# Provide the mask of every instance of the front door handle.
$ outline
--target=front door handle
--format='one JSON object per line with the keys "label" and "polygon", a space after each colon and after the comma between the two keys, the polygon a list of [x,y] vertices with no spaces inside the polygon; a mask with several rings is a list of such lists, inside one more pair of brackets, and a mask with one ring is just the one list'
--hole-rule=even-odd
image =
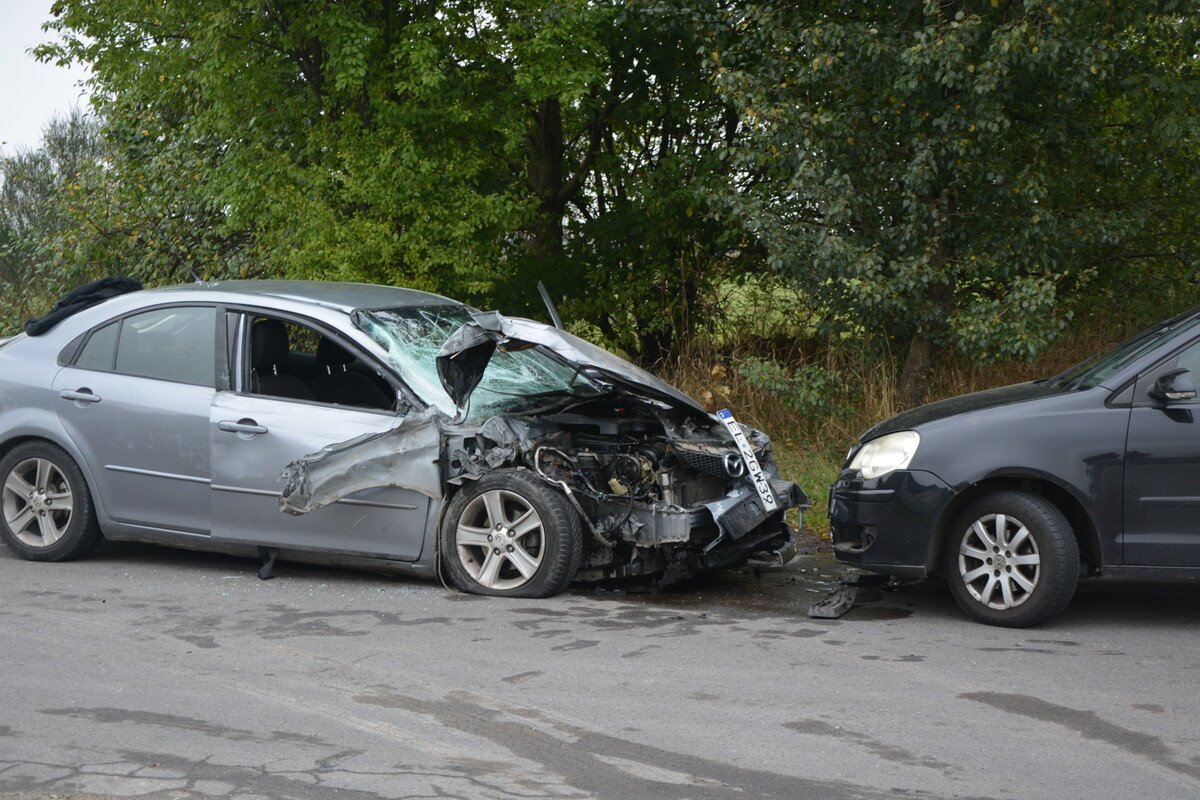
{"label": "front door handle", "polygon": [[268,428],[257,424],[255,420],[246,418],[237,421],[227,420],[218,422],[218,427],[221,431],[242,434],[256,435],[268,433]]}
{"label": "front door handle", "polygon": [[69,400],[74,402],[87,404],[99,402],[101,398],[86,387],[82,387],[76,390],[64,390],[60,391],[59,396],[63,399]]}

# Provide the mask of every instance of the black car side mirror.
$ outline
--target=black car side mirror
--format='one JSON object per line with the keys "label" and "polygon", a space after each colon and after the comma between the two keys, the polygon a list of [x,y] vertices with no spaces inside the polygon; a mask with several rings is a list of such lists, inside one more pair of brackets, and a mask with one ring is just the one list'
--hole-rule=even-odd
{"label": "black car side mirror", "polygon": [[1164,374],[1159,377],[1150,392],[1151,396],[1168,404],[1189,401],[1197,399],[1197,388],[1194,376],[1188,369],[1179,369]]}

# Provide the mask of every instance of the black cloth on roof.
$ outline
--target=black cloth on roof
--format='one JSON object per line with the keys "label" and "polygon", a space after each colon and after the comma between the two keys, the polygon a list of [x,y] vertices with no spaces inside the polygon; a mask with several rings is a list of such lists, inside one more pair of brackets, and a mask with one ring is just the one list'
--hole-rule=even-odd
{"label": "black cloth on roof", "polygon": [[101,279],[80,287],[62,296],[50,312],[43,316],[30,319],[25,323],[25,332],[30,336],[39,336],[48,332],[65,319],[76,313],[113,297],[143,289],[142,283],[132,278],[119,276]]}

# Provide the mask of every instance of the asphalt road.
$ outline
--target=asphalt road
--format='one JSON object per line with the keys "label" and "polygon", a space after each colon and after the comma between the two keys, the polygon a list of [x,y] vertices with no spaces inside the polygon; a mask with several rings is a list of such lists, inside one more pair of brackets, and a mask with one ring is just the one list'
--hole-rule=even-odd
{"label": "asphalt road", "polygon": [[258,581],[251,561],[142,546],[109,546],[88,560],[62,565],[29,564],[0,553],[0,797],[111,796],[266,798],[790,798],[1194,798],[1200,795],[1200,593],[1085,588],[1062,619],[1032,631],[1005,631],[965,622],[941,587],[927,584],[896,593],[868,592],[864,602],[839,621],[811,622],[804,613],[837,568],[813,556],[760,579],[742,572],[669,595],[597,596],[583,591],[546,601],[477,599],[426,582],[282,563],[276,581]]}

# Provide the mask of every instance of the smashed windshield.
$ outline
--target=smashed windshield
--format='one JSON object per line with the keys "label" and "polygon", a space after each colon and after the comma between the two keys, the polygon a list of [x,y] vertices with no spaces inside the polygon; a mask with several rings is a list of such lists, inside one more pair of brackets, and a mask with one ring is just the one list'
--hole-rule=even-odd
{"label": "smashed windshield", "polygon": [[[386,350],[389,360],[410,388],[425,402],[452,416],[456,413],[455,405],[442,386],[437,367],[437,356],[444,341],[462,325],[472,321],[470,309],[465,306],[445,304],[355,311],[353,317],[354,325],[366,333]],[[542,405],[554,396],[589,396],[599,393],[597,387],[585,376],[541,348],[536,347],[508,352],[498,351],[494,354],[480,384],[470,396],[468,418],[482,417]]]}
{"label": "smashed windshield", "polygon": [[1193,316],[1173,319],[1145,331],[1106,352],[1071,368],[1050,380],[1051,385],[1076,389],[1092,389],[1123,370],[1147,353],[1168,341],[1200,327],[1200,317]]}

